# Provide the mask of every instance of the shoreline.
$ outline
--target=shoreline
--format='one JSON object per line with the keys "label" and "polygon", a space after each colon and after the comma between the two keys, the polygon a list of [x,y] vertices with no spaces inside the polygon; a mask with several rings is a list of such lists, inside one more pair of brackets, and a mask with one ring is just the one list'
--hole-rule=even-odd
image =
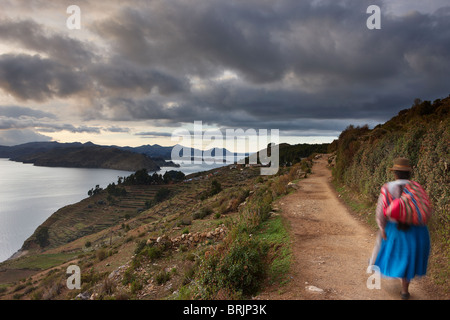
{"label": "shoreline", "polygon": [[[23,249],[24,245],[26,241],[25,239],[24,241],[19,249],[9,257],[4,260],[0,261],[0,265],[8,261],[12,261],[25,256],[29,253],[29,250]],[[202,164],[206,167],[199,168],[201,167],[195,168],[198,169],[194,172],[186,172],[186,177],[200,173],[208,171],[217,169],[228,165],[224,164],[219,164],[221,165],[216,164],[208,165],[204,163]],[[175,170],[174,168],[185,169],[190,169],[190,164],[184,167],[180,164],[174,163],[177,167],[173,166],[162,167],[157,171],[149,171],[149,173],[159,173],[164,174],[165,171]],[[7,159],[12,162],[24,164],[30,164],[37,167],[45,167],[47,166],[37,166],[34,164],[29,163],[25,163],[18,161],[12,160],[8,158],[0,158],[1,159]],[[71,168],[74,169],[104,169],[102,168]],[[72,205],[87,199],[90,197],[86,197],[75,203],[67,204]],[[54,214],[59,210],[65,206],[63,206],[55,210],[49,217],[50,217]],[[26,238],[28,239],[36,230],[39,226]],[[193,167],[196,167],[197,165],[192,164]],[[177,170],[182,172],[184,173],[183,170]],[[55,167],[47,167],[49,168],[57,168]],[[113,169],[105,169],[108,170],[115,170]],[[134,172],[130,172],[131,175]],[[119,171],[124,171],[122,170],[116,170]],[[214,165],[218,165],[217,167]],[[187,170],[185,171],[191,171]]]}

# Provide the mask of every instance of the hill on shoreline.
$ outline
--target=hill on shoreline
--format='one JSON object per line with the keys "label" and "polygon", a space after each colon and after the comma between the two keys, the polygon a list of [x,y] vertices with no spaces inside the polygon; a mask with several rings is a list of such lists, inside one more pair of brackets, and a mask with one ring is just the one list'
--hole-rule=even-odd
{"label": "hill on shoreline", "polygon": [[150,171],[156,171],[161,169],[152,159],[144,155],[114,148],[98,146],[91,144],[76,144],[68,146],[57,146],[50,149],[32,150],[35,152],[23,152],[18,155],[11,154],[10,160],[18,162],[31,163],[37,166],[56,167],[89,168],[98,168],[131,171],[135,171],[144,168]]}

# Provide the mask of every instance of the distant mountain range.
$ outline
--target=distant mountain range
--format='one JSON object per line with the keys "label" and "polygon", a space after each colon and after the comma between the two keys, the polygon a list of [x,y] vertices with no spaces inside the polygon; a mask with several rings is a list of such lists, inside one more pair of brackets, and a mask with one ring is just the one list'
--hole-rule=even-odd
{"label": "distant mountain range", "polygon": [[[163,166],[169,166],[178,167],[180,166],[170,160],[173,146],[166,147],[158,145],[145,145],[137,147],[102,146],[94,144],[90,142],[84,143],[77,142],[71,143],[45,142],[32,142],[14,146],[0,146],[0,158],[8,158],[13,161],[28,163],[32,163],[37,166],[60,167],[99,168],[103,168],[130,171],[135,171],[145,168],[150,171],[157,171]],[[222,148],[216,148],[206,152],[212,156],[220,155],[224,155],[224,159],[231,156],[235,157],[239,159],[247,155],[246,154],[234,153]],[[194,154],[204,154],[199,152],[194,152],[195,149],[191,149],[191,159],[194,159]]]}

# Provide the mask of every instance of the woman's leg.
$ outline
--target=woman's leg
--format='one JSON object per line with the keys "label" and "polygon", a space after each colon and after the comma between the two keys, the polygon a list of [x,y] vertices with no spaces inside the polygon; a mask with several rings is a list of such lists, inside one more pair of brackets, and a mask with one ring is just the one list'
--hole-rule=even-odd
{"label": "woman's leg", "polygon": [[409,293],[409,287],[410,281],[406,278],[402,278],[402,291],[401,293],[402,299],[409,299],[410,294]]}

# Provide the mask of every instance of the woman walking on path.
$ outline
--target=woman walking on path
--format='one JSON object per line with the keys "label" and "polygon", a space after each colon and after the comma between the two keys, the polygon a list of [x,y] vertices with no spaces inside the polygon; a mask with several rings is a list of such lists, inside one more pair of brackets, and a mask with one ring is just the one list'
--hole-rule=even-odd
{"label": "woman walking on path", "polygon": [[[378,200],[376,212],[376,217],[382,240],[374,265],[379,266],[381,274],[388,277],[401,278],[402,282],[401,296],[403,300],[410,298],[409,287],[410,281],[416,276],[422,276],[426,275],[430,246],[430,238],[426,223],[431,212],[429,201],[425,193],[418,183],[410,181],[412,168],[407,158],[396,158],[392,170],[396,181],[387,182],[381,189],[381,193]],[[418,195],[413,194],[417,191]]]}

